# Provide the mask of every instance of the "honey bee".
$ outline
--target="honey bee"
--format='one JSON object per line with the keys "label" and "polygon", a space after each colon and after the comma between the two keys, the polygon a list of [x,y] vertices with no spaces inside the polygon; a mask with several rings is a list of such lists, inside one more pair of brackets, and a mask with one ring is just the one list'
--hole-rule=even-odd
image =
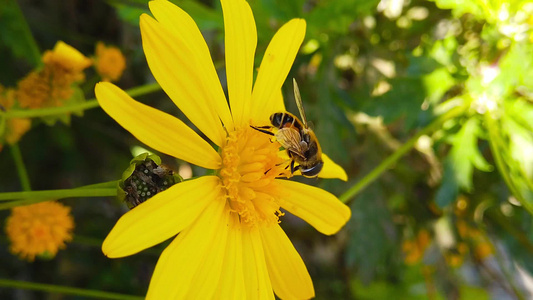
{"label": "honey bee", "polygon": [[[301,121],[294,115],[288,112],[278,112],[271,115],[270,118],[271,126],[252,126],[255,130],[274,136],[279,143],[286,149],[287,153],[291,160],[290,167],[291,175],[299,169],[303,176],[311,178],[316,177],[323,168],[322,152],[316,136],[312,129],[308,126],[298,86],[295,79],[293,79],[295,100],[301,116]],[[270,130],[275,127],[278,130],[273,134]]]}

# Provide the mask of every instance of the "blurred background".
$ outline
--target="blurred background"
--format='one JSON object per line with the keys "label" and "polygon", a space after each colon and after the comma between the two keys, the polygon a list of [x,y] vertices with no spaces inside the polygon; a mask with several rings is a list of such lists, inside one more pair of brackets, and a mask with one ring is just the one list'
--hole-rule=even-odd
{"label": "blurred background", "polygon": [[[249,0],[258,29],[257,68],[269,41],[279,27],[293,17],[307,19],[306,37],[289,75],[298,81],[307,115],[325,152],[347,170],[349,181],[317,179],[301,180],[321,187],[341,197],[352,208],[352,218],[342,232],[330,237],[323,236],[303,221],[287,214],[280,223],[302,256],[313,279],[318,299],[533,299],[533,31],[533,3],[526,0],[433,0],[335,0]],[[119,51],[125,60],[125,71],[112,81],[125,90],[154,82],[143,53],[138,22],[141,13],[149,13],[146,1],[63,1],[5,0],[0,3],[0,82],[5,99],[9,88],[21,90],[29,73],[44,69],[41,54],[52,49],[59,40],[68,43],[94,62],[75,83],[75,92],[62,106],[94,99],[94,84],[105,76],[97,67],[101,53],[97,48],[99,41]],[[0,193],[23,190],[10,147],[18,147],[33,190],[67,189],[119,179],[141,144],[98,107],[71,115],[31,119],[31,126],[14,141],[2,137],[3,148],[0,154]],[[60,202],[69,207],[74,220],[73,240],[55,256],[27,261],[10,252],[10,241],[2,229],[0,236],[0,278],[4,278],[144,296],[158,256],[169,241],[133,256],[110,260],[101,253],[101,243],[120,216],[129,209],[114,197],[66,198]],[[219,76],[225,89],[223,18],[219,1],[205,0],[175,1],[196,20],[209,46]],[[83,297],[2,287],[0,299],[79,299]],[[186,120],[162,90],[135,99]],[[162,162],[186,177],[204,175],[202,169],[161,154]],[[288,111],[297,114],[289,79],[282,87]],[[386,167],[378,178],[362,189],[353,186],[369,179],[368,175],[379,166]],[[10,209],[0,209],[0,224],[4,230]],[[12,109],[34,108],[20,104]]]}

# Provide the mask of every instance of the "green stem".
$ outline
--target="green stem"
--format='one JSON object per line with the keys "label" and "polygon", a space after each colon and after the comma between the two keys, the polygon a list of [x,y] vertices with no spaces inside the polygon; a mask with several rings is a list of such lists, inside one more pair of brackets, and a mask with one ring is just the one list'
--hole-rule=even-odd
{"label": "green stem", "polygon": [[356,195],[373,182],[383,173],[387,170],[413,147],[421,136],[426,135],[440,128],[445,122],[462,114],[466,110],[467,106],[463,105],[454,108],[439,117],[419,132],[416,135],[406,142],[392,154],[388,157],[380,164],[339,197],[340,200],[345,203],[350,199]]}
{"label": "green stem", "polygon": [[114,196],[118,193],[116,188],[77,188],[75,189],[61,189],[55,190],[33,191],[11,192],[0,193],[0,201],[16,200],[25,199],[58,199],[76,197],[95,197]]}
{"label": "green stem", "polygon": [[[5,202],[0,204],[0,210],[10,209],[14,207],[33,204],[46,201],[53,199],[58,199],[72,197],[93,197],[116,196],[117,191],[116,187],[117,185],[117,181],[111,181],[107,182],[83,186],[75,189],[53,190],[43,191],[21,192],[16,192],[0,193],[0,202]],[[23,200],[16,200],[21,198]],[[10,200],[14,200],[16,201],[8,201]]]}
{"label": "green stem", "polygon": [[492,154],[494,158],[497,168],[503,179],[510,191],[529,213],[533,214],[533,206],[530,202],[525,199],[520,191],[515,185],[510,175],[510,171],[507,167],[504,161],[502,154],[504,147],[500,147],[499,145],[504,145],[504,142],[500,139],[500,135],[494,119],[488,112],[485,116],[486,127],[489,134],[489,142],[491,149]]}
{"label": "green stem", "polygon": [[77,288],[55,285],[38,283],[14,280],[6,279],[0,279],[0,286],[2,286],[17,289],[21,289],[34,290],[46,292],[62,294],[67,295],[74,295],[76,296],[93,298],[104,299],[131,300],[140,300],[145,298],[140,296],[129,295],[93,290]]}
{"label": "green stem", "polygon": [[96,99],[92,99],[78,104],[66,106],[44,108],[24,110],[9,110],[6,114],[6,119],[13,118],[34,118],[50,116],[59,115],[75,112],[83,110],[91,109],[99,106],[99,105]]}
{"label": "green stem", "polygon": [[132,97],[142,96],[143,95],[161,90],[161,86],[156,82],[156,83],[147,84],[139,86],[126,90],[126,93]]}
{"label": "green stem", "polygon": [[22,156],[19,145],[16,143],[11,145],[10,144],[11,155],[12,153],[13,160],[15,164],[19,178],[22,188],[23,191],[30,191],[31,189],[30,181],[28,175],[25,165],[23,161]]}
{"label": "green stem", "polygon": [[115,180],[111,181],[88,185],[78,187],[78,189],[82,189],[99,188],[116,188],[118,183],[118,180]]}
{"label": "green stem", "polygon": [[[81,103],[67,106],[55,107],[41,108],[37,109],[23,110],[18,109],[10,110],[4,114],[6,119],[15,118],[34,118],[58,115],[76,112],[81,110],[85,110],[95,108],[99,106],[98,101],[94,98]],[[140,86],[127,90],[126,91],[131,97],[135,97],[157,91],[161,89],[158,83],[153,83]]]}

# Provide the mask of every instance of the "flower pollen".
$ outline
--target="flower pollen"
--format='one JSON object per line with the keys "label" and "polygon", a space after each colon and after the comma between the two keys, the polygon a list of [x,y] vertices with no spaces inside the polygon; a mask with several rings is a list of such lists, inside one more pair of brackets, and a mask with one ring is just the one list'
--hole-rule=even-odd
{"label": "flower pollen", "polygon": [[18,82],[16,94],[20,107],[33,109],[47,107],[57,107],[61,105],[75,93],[72,87],[73,83],[84,81],[85,77],[83,70],[91,65],[91,60],[72,47],[62,42],[58,42],[53,50],[48,50],[42,55],[42,59],[44,66],[40,69],[32,71],[24,78]]}
{"label": "flower pollen", "polygon": [[74,222],[70,212],[70,208],[58,202],[52,201],[48,201],[35,204],[13,208],[10,216],[7,220],[5,229],[8,237],[11,242],[10,252],[18,255],[23,259],[30,261],[34,260],[36,256],[54,257],[59,249],[65,248],[65,242],[72,240],[72,231],[74,227]]}
{"label": "flower pollen", "polygon": [[278,177],[287,177],[286,163],[279,155],[279,143],[271,141],[265,134],[248,127],[229,132],[226,142],[221,151],[223,166],[218,174],[226,191],[226,196],[231,210],[239,216],[241,224],[253,226],[258,223],[271,224],[279,224],[279,217],[284,214],[280,211],[281,199],[281,187],[274,179]]}
{"label": "flower pollen", "polygon": [[94,59],[94,65],[98,73],[104,81],[117,81],[121,77],[126,66],[126,60],[119,48],[111,46],[106,46],[103,42],[98,42],[96,46],[96,56]]}

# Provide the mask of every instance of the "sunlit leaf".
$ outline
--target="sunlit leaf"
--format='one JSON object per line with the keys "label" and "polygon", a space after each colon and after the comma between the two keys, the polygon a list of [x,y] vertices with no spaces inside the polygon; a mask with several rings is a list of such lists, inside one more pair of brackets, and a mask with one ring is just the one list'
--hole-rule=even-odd
{"label": "sunlit leaf", "polygon": [[533,132],[521,126],[517,123],[513,117],[502,118],[502,128],[508,137],[509,143],[509,151],[512,160],[516,162],[516,167],[522,169],[527,177],[525,180],[533,180]]}
{"label": "sunlit leaf", "polygon": [[441,100],[444,95],[455,83],[455,79],[450,75],[449,71],[445,68],[440,68],[427,75],[422,78],[425,88],[428,101],[434,104]]}
{"label": "sunlit leaf", "polygon": [[[533,214],[533,184],[526,174],[523,168],[519,162],[515,160],[511,152],[508,140],[505,138],[512,138],[510,137],[506,137],[505,132],[506,128],[502,126],[499,120],[495,120],[491,115],[486,115],[485,121],[489,135],[489,140],[491,147],[492,153],[495,158],[499,173],[503,178],[511,193],[515,196],[517,201],[531,214]],[[509,126],[509,121],[504,118],[501,122]]]}
{"label": "sunlit leaf", "polygon": [[460,17],[466,13],[470,13],[478,18],[483,19],[486,13],[483,6],[483,2],[474,0],[434,0],[434,1],[440,9],[451,9],[454,17]]}
{"label": "sunlit leaf", "polygon": [[459,186],[467,191],[471,191],[473,187],[472,182],[472,176],[474,167],[483,171],[491,171],[492,167],[479,152],[478,143],[478,139],[480,128],[479,120],[476,118],[469,118],[463,125],[460,131],[455,135],[450,155],[452,161],[456,179]]}

